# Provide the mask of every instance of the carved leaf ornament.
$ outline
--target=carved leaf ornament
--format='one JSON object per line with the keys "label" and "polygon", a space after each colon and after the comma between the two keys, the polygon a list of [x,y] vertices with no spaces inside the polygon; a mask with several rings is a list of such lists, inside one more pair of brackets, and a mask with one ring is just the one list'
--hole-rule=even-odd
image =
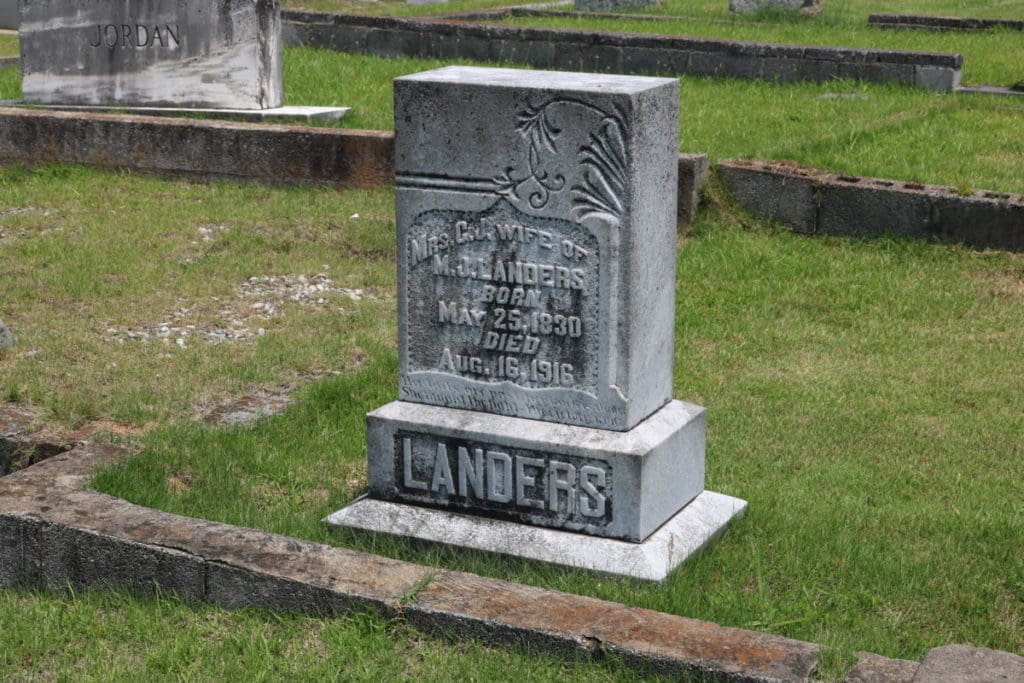
{"label": "carved leaf ornament", "polygon": [[551,123],[551,109],[562,106],[581,107],[597,113],[601,118],[596,130],[589,135],[588,142],[577,149],[577,158],[583,169],[582,182],[571,187],[573,217],[579,222],[590,217],[600,218],[616,226],[620,225],[624,211],[623,197],[626,186],[626,130],[622,115],[609,114],[585,102],[567,98],[558,98],[537,107],[529,106],[518,115],[516,131],[527,141],[526,168],[521,171],[511,165],[493,179],[498,194],[512,200],[521,200],[523,191],[527,193],[527,201],[532,208],[540,209],[547,205],[552,195],[565,189],[566,179],[562,174],[551,174],[541,166],[541,151],[558,154],[558,140],[562,131]]}

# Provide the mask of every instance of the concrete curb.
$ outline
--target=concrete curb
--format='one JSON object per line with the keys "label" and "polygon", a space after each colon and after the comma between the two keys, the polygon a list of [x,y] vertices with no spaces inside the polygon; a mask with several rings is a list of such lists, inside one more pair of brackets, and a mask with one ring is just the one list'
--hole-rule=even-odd
{"label": "concrete curb", "polygon": [[5,68],[5,67],[18,65],[20,62],[19,58],[14,56],[0,56],[0,68]]}
{"label": "concrete curb", "polygon": [[326,184],[342,187],[371,187],[393,183],[393,135],[388,132],[318,128],[299,126],[56,111],[15,108],[0,108],[0,162],[85,164],[109,168],[127,168],[144,173],[206,180],[211,179],[253,180],[270,184]]}
{"label": "concrete curb", "polygon": [[1024,196],[981,191],[963,195],[949,187],[844,175],[779,163],[752,160],[720,162],[715,169],[733,196],[745,210],[761,218],[781,223],[796,232],[867,237],[893,235],[961,244],[978,249],[1024,250]]}
{"label": "concrete curb", "polygon": [[[372,187],[394,184],[392,131],[314,128],[303,126],[227,122],[15,108],[0,108],[0,162],[88,164],[106,168],[127,168],[141,173],[203,180],[212,179],[249,180],[278,185],[307,184],[331,185],[339,188]],[[695,215],[701,187],[711,169],[707,154],[680,154],[677,215],[682,226],[690,225]]]}
{"label": "concrete curb", "polygon": [[[130,458],[132,453],[116,446],[85,444],[0,479],[0,588],[19,586],[55,590],[87,588],[130,591],[139,594],[171,590],[186,600],[209,602],[228,608],[254,607],[325,615],[369,610],[389,619],[402,619],[421,630],[442,637],[470,637],[501,646],[519,642],[568,656],[600,657],[610,655],[643,672],[737,682],[809,681],[820,657],[819,645],[560,592],[429,567],[240,527],[164,513],[86,489],[92,470]],[[921,663],[857,652],[858,662],[845,678],[846,683],[901,683],[956,680],[966,683],[1019,679],[1024,673],[1024,657],[1005,652],[959,645],[932,648]]]}
{"label": "concrete curb", "polygon": [[730,77],[785,82],[825,82],[839,77],[891,83],[948,92],[960,84],[963,60],[960,54],[788,45],[627,33],[519,27],[422,18],[410,19],[336,14],[293,10],[282,12],[283,38],[286,43],[388,57],[455,58],[497,62],[517,62],[534,67],[575,71]]}
{"label": "concrete curb", "polygon": [[1020,31],[1024,31],[1024,21],[1020,20],[986,19],[916,15],[883,14],[871,14],[868,18],[868,25],[873,27],[895,29],[917,29],[947,31],[965,31],[988,30],[1000,28]]}
{"label": "concrete curb", "polygon": [[427,567],[239,527],[151,510],[84,488],[93,468],[129,457],[127,452],[114,446],[85,445],[0,479],[0,586],[24,586],[60,590],[68,587],[128,590],[140,593],[171,589],[187,599],[236,608],[247,606],[325,614],[369,609],[387,618],[403,618],[423,630],[445,636],[470,636],[501,645],[522,642],[557,652],[597,656],[610,652],[633,666],[670,675],[697,674],[732,681],[805,681],[812,673],[821,654],[818,645],[636,608],[600,600]]}

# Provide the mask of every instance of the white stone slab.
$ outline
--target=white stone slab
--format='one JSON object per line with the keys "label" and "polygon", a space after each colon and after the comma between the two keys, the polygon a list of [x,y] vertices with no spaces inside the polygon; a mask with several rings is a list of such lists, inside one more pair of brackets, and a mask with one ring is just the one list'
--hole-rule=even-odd
{"label": "white stone slab", "polygon": [[634,543],[424,508],[405,504],[362,498],[327,517],[324,521],[334,528],[349,528],[395,535],[507,555],[560,565],[654,581],[663,581],[671,571],[724,531],[732,521],[744,513],[747,503],[741,499],[709,491],[705,491],[642,543]]}
{"label": "white stone slab", "polygon": [[[285,119],[310,122],[337,122],[350,113],[351,107],[286,106],[264,109],[222,109],[167,107],[133,107],[115,106],[111,107],[67,105],[30,105],[36,108],[64,111],[78,111],[104,113],[122,113],[152,116],[181,116],[200,115],[210,118],[226,118],[259,121],[278,119]],[[0,100],[0,106],[25,106],[25,101]]]}

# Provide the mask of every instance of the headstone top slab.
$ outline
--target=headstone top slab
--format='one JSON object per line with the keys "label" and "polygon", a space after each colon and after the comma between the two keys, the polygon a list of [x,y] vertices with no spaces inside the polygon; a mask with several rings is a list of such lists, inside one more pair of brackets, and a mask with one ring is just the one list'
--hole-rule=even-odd
{"label": "headstone top slab", "polygon": [[397,213],[399,249],[400,395],[401,400],[614,430],[627,430],[667,403],[671,398],[676,224],[673,211],[676,190],[679,83],[676,79],[464,67],[448,67],[395,80]]}

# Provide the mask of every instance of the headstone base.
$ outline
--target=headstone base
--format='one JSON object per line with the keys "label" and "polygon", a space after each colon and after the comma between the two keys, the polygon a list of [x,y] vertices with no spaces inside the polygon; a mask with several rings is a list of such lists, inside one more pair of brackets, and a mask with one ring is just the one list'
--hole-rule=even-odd
{"label": "headstone base", "polygon": [[635,543],[581,534],[367,498],[361,498],[323,520],[334,529],[353,529],[415,538],[424,541],[484,551],[604,573],[660,582],[674,569],[727,529],[730,523],[744,513],[747,503],[741,499],[705,490],[643,542]]}
{"label": "headstone base", "polygon": [[[199,115],[213,119],[223,118],[250,121],[283,120],[327,123],[339,121],[351,111],[351,107],[294,106],[286,106],[262,109],[199,108],[167,107],[96,106],[92,105],[32,105],[26,105],[35,108],[63,111],[76,111],[96,113],[121,113],[151,116],[192,116]],[[20,100],[0,100],[0,106],[26,106],[25,102]]]}
{"label": "headstone base", "polygon": [[705,409],[674,399],[629,431],[617,432],[394,400],[367,415],[368,493],[375,499],[406,503],[640,543],[704,490]]}

